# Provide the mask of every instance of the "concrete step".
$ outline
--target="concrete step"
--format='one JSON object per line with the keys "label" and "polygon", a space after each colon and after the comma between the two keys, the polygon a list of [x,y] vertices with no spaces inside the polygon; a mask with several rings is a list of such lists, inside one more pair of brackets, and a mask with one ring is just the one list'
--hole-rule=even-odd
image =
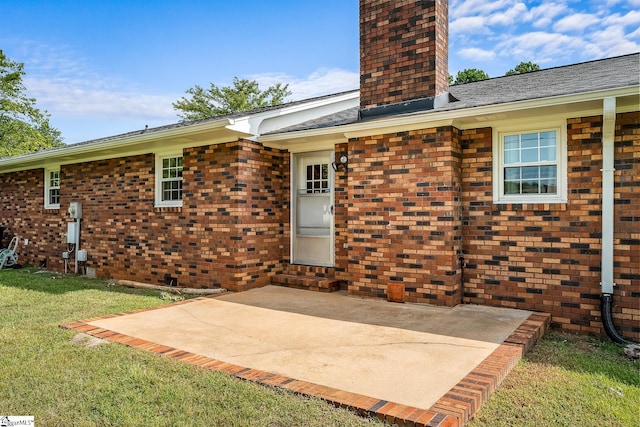
{"label": "concrete step", "polygon": [[277,274],[271,278],[271,283],[274,285],[298,289],[302,289],[321,292],[334,292],[340,290],[340,284],[338,280],[322,277],[311,277],[288,274]]}

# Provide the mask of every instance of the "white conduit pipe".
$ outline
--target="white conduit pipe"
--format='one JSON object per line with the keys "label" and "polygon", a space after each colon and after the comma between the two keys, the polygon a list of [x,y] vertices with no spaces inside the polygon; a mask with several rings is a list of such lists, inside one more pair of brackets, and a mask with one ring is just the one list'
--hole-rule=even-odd
{"label": "white conduit pipe", "polygon": [[603,99],[603,117],[602,140],[603,147],[602,162],[602,235],[601,272],[601,292],[604,294],[613,294],[614,284],[613,272],[614,226],[614,148],[615,123],[616,99],[613,97]]}
{"label": "white conduit pipe", "polygon": [[601,270],[601,317],[604,328],[607,334],[614,342],[622,344],[632,344],[632,342],[626,339],[616,330],[612,317],[613,293],[615,284],[613,275],[614,265],[614,169],[615,148],[614,144],[616,112],[616,98],[610,97],[603,100],[602,152],[602,231]]}

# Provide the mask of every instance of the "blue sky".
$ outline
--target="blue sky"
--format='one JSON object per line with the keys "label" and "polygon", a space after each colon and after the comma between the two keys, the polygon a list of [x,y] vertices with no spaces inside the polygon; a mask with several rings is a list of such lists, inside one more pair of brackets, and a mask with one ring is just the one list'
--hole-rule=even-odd
{"label": "blue sky", "polygon": [[[170,1],[114,0],[107,1],[61,0],[2,0],[0,8],[0,47],[9,58],[25,63],[27,94],[36,98],[38,107],[51,113],[51,124],[61,130],[66,143],[71,143],[177,122],[178,118],[171,104],[193,85],[230,85],[234,76],[258,80],[263,88],[276,82],[288,83],[293,92],[290,101],[357,88],[359,77],[358,0],[201,1],[193,0]],[[546,68],[631,53],[640,51],[640,0],[465,0],[450,0],[449,71],[452,75],[465,68],[480,68],[493,77],[502,75],[521,61],[532,61]]]}

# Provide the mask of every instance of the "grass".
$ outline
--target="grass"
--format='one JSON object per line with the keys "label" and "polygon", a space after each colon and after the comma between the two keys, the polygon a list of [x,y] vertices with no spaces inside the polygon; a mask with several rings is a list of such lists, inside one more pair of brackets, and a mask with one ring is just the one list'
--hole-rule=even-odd
{"label": "grass", "polygon": [[623,347],[594,337],[577,336],[553,332],[548,332],[509,375],[497,391],[468,425],[469,427],[530,426],[616,426],[625,427],[640,426],[640,363],[623,357]]}
{"label": "grass", "polygon": [[[37,425],[103,426],[107,425],[148,426],[162,425],[189,426],[350,426],[383,425],[379,420],[362,418],[350,412],[336,408],[318,399],[301,397],[287,391],[262,386],[120,345],[109,343],[91,347],[70,343],[76,332],[59,328],[60,323],[165,304],[173,300],[170,295],[158,292],[109,286],[105,281],[25,269],[0,271],[0,415],[34,415]],[[640,364],[622,357],[622,347],[593,338],[551,332],[547,334],[520,363],[470,423],[469,427],[500,426],[640,426]]]}
{"label": "grass", "polygon": [[158,292],[110,286],[104,281],[23,269],[24,270],[0,270],[0,415],[33,415],[37,425],[106,426],[110,425],[145,426],[168,425],[187,426],[352,426],[383,425],[378,420],[363,418],[351,412],[336,408],[318,399],[301,397],[290,392],[251,383],[117,344],[107,343],[92,347],[70,343],[76,332],[59,328],[61,323],[164,304],[172,300]]}

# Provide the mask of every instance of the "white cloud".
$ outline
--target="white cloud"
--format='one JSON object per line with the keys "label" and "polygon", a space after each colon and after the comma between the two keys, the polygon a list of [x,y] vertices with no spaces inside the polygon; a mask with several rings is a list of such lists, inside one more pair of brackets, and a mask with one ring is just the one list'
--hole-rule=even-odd
{"label": "white cloud", "polygon": [[451,0],[449,7],[450,19],[456,20],[462,17],[475,16],[489,16],[493,11],[502,10],[511,6],[519,2],[513,0]]}
{"label": "white cloud", "polygon": [[462,17],[455,20],[449,23],[449,32],[456,35],[468,33],[473,34],[483,33],[488,33],[489,31],[487,24],[488,24],[487,20],[483,17],[477,16],[470,17]]}
{"label": "white cloud", "polygon": [[606,6],[611,7],[618,5],[620,3],[629,3],[630,6],[635,7],[640,7],[640,0],[606,0],[605,2]]}
{"label": "white cloud", "polygon": [[640,51],[640,44],[628,39],[628,35],[624,33],[623,27],[619,26],[612,26],[596,32],[589,35],[589,42],[585,51],[593,57],[598,58],[623,55]]}
{"label": "white cloud", "polygon": [[566,5],[562,3],[555,3],[551,2],[549,3],[544,3],[539,6],[532,8],[526,16],[525,14],[525,21],[532,22],[533,27],[538,28],[545,28],[550,26],[555,18],[567,9]]}
{"label": "white cloud", "polygon": [[135,89],[118,89],[106,87],[102,82],[86,80],[75,78],[52,78],[35,76],[33,77],[25,77],[25,84],[29,89],[29,93],[37,99],[38,105],[47,110],[53,115],[63,118],[96,118],[105,119],[116,118],[123,119],[135,116],[145,119],[164,120],[177,119],[171,103],[179,97],[148,94]]}
{"label": "white cloud", "polygon": [[282,83],[289,84],[289,88],[292,92],[291,100],[299,100],[356,89],[359,87],[359,72],[340,69],[320,69],[305,77],[295,77],[281,73],[274,73],[254,75],[247,77],[252,80],[256,80],[259,83],[261,88],[270,86],[278,82]]}
{"label": "white cloud", "polygon": [[503,12],[497,12],[492,14],[488,16],[487,21],[492,25],[499,25],[508,26],[521,21],[527,16],[528,10],[526,6],[522,3],[517,3]]}
{"label": "white cloud", "polygon": [[533,2],[518,0],[450,0],[450,14],[452,21],[449,26],[450,42],[450,64],[460,68],[473,67],[487,67],[491,76],[502,73],[500,68],[505,64],[522,60],[535,62],[543,67],[562,65],[640,51],[640,0],[606,0],[602,2],[580,2],[572,0],[544,0]]}
{"label": "white cloud", "polygon": [[615,14],[607,17],[603,22],[607,25],[618,25],[625,26],[636,25],[640,24],[640,11],[635,11],[635,10],[627,13],[626,15],[620,16],[620,14]]}
{"label": "white cloud", "polygon": [[581,13],[577,13],[565,17],[556,22],[553,27],[555,31],[562,32],[582,32],[588,27],[599,22],[600,18],[595,15],[591,14]]}
{"label": "white cloud", "polygon": [[[587,44],[581,37],[576,37],[557,33],[537,32],[532,32],[516,36],[511,36],[497,46],[503,56],[510,56],[516,59],[521,58],[530,58],[530,60],[541,65],[552,62],[556,62],[569,52],[572,53],[578,51],[583,50]],[[561,61],[567,63],[571,61]]]}
{"label": "white cloud", "polygon": [[129,119],[133,117],[158,121],[176,121],[176,115],[171,105],[179,96],[174,96],[151,94],[131,83],[97,73],[84,63],[80,56],[61,46],[52,46],[25,41],[21,41],[16,48],[25,66],[24,84],[28,91],[28,95],[36,99],[38,108],[46,110],[54,117],[60,119]]}
{"label": "white cloud", "polygon": [[459,55],[464,58],[472,61],[476,61],[480,62],[493,60],[496,56],[496,54],[494,51],[477,48],[465,48],[458,51]]}

